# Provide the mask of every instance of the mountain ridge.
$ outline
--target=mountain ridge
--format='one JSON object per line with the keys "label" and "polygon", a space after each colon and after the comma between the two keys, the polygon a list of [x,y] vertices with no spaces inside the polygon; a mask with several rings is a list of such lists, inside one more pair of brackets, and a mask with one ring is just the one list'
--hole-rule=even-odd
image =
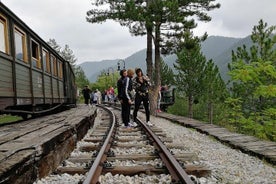
{"label": "mountain ridge", "polygon": [[[222,77],[226,82],[229,78],[228,73],[228,64],[231,62],[232,50],[236,51],[237,48],[245,44],[248,49],[252,45],[252,41],[250,40],[250,36],[243,38],[237,38],[218,36],[209,36],[202,44],[202,52],[206,57],[207,60],[212,59],[213,61],[218,67],[220,71]],[[87,61],[79,65],[84,71],[87,77],[91,82],[95,82],[98,75],[102,72],[113,72],[117,71],[118,65],[118,62],[122,70],[124,64],[126,68],[134,68],[138,67],[143,69],[142,70],[146,71],[146,49],[142,49],[132,54],[124,59],[125,63],[118,61],[122,59],[105,60],[99,61]],[[170,55],[168,56],[162,56],[165,63],[174,70],[173,64],[177,58],[176,55]]]}

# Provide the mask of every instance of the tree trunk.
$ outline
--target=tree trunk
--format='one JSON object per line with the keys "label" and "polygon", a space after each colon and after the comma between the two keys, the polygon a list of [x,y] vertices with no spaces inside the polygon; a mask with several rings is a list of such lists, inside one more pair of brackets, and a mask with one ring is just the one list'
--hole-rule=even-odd
{"label": "tree trunk", "polygon": [[[147,74],[150,78],[151,80],[155,79],[153,77],[153,69],[152,52],[152,33],[152,27],[148,26],[147,27],[147,47],[146,58],[147,70]],[[155,89],[155,84],[154,86],[155,81],[152,81],[152,86],[150,88],[149,99],[150,107],[150,111],[151,115],[156,115],[156,109],[155,111],[157,104],[157,99],[155,103],[155,98],[156,100],[158,96],[156,96],[155,92],[154,87]],[[155,109],[154,107],[155,105]]]}
{"label": "tree trunk", "polygon": [[193,118],[193,96],[189,95],[188,98],[188,116],[189,118]]}
{"label": "tree trunk", "polygon": [[154,67],[155,65],[154,76],[154,84],[151,89],[150,102],[151,113],[152,115],[156,115],[157,104],[158,94],[160,89],[159,86],[161,85],[161,81],[160,76],[161,76],[160,71],[160,62],[161,58],[160,53],[160,24],[156,24],[155,31],[155,41],[154,39],[155,47],[155,60]]}
{"label": "tree trunk", "polygon": [[147,46],[146,57],[147,73],[148,76],[152,81],[153,77],[153,68],[152,53],[152,27],[148,26],[147,29]]}
{"label": "tree trunk", "polygon": [[[153,80],[153,66],[152,49],[153,47],[152,42],[153,38],[152,35],[153,30],[153,26],[152,22],[146,21],[146,25],[147,39],[147,46],[146,57],[147,73],[148,77],[152,80]],[[151,0],[147,0],[147,7],[148,9],[151,3],[152,3]]]}
{"label": "tree trunk", "polygon": [[158,90],[156,94],[156,91],[155,86],[151,88],[149,97],[150,105],[150,114],[155,116],[156,114],[157,104],[158,92]]}

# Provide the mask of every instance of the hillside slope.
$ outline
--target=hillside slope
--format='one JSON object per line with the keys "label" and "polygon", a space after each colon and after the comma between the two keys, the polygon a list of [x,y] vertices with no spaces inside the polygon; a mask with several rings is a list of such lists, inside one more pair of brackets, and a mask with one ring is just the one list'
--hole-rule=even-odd
{"label": "hillside slope", "polygon": [[[252,44],[250,36],[243,38],[236,38],[217,36],[209,36],[206,41],[202,43],[202,51],[204,55],[205,55],[207,59],[213,59],[214,62],[218,67],[223,78],[226,82],[229,78],[228,73],[228,65],[231,61],[232,50],[236,51],[237,47],[241,47],[242,45],[246,45],[248,49]],[[84,71],[86,75],[91,82],[95,82],[98,76],[102,71],[107,72],[108,68],[112,67],[114,71],[117,71],[119,58],[113,60],[91,61],[85,62],[79,65]],[[138,67],[143,69],[143,71],[146,71],[146,48],[135,53],[124,59],[126,68],[133,68],[133,69]],[[173,69],[173,64],[177,59],[176,55],[170,55],[168,56],[163,56],[164,61]],[[123,67],[123,62],[119,62],[122,69]],[[113,72],[110,68],[108,72]]]}

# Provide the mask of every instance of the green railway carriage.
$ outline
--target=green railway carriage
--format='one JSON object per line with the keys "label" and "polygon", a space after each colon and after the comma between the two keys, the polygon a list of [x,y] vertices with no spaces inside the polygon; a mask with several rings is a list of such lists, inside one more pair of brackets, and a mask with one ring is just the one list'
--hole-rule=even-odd
{"label": "green railway carriage", "polygon": [[69,63],[66,61],[53,49],[2,3],[0,1],[0,113],[7,113],[25,116],[27,114],[33,114],[46,111],[65,104],[75,104],[76,100],[76,94],[75,79],[73,71]]}

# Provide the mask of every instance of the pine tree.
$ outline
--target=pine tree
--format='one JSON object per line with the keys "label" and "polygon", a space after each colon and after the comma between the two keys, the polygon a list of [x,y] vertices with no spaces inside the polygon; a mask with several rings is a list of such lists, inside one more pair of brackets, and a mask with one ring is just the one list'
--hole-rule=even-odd
{"label": "pine tree", "polygon": [[188,115],[191,119],[193,116],[193,105],[194,101],[198,100],[201,95],[203,91],[204,71],[206,63],[206,59],[203,55],[201,51],[200,40],[198,37],[193,37],[192,33],[185,34],[186,45],[182,50],[177,53],[178,58],[174,66],[178,72],[175,77],[177,86],[180,91],[184,92],[188,99]]}
{"label": "pine tree", "polygon": [[[178,46],[179,41],[182,39],[183,32],[188,29],[196,28],[196,23],[192,17],[198,17],[200,21],[210,21],[211,19],[206,12],[220,7],[220,4],[211,4],[216,0],[207,0],[203,1],[193,0],[184,1],[172,0],[119,0],[96,0],[92,5],[94,9],[87,12],[87,21],[93,23],[101,23],[109,19],[117,21],[124,26],[128,26],[130,31],[134,35],[147,35],[147,74],[153,79],[153,72],[155,76],[150,95],[150,106],[152,110],[151,112],[155,112],[159,88],[161,81],[160,77],[161,47],[167,53],[175,51]],[[152,40],[155,46],[154,63],[154,67],[152,60]]]}
{"label": "pine tree", "polygon": [[50,40],[46,43],[49,44],[59,55],[61,52],[61,46],[58,45],[55,39],[48,39]]}
{"label": "pine tree", "polygon": [[233,83],[233,89],[232,87],[233,97],[235,98],[239,97],[243,99],[242,105],[242,109],[246,117],[250,116],[250,114],[262,111],[265,108],[272,105],[275,99],[272,97],[276,95],[275,89],[276,79],[275,71],[276,65],[276,52],[275,48],[276,44],[276,35],[271,34],[276,30],[276,27],[274,26],[267,28],[268,25],[261,20],[260,20],[258,26],[254,26],[253,31],[251,37],[254,45],[248,51],[246,46],[238,48],[237,52],[232,54],[232,62],[230,66],[230,73],[231,79]]}
{"label": "pine tree", "polygon": [[203,97],[202,99],[207,103],[208,109],[208,115],[209,123],[213,124],[213,118],[215,106],[217,104],[223,103],[228,94],[225,83],[224,82],[220,75],[218,67],[214,64],[212,60],[209,60],[205,65],[203,82],[202,85],[204,93],[203,92]]}
{"label": "pine tree", "polygon": [[[237,52],[232,52],[232,62],[229,67],[230,71],[231,81],[233,84],[231,94],[232,94],[230,99],[228,99],[229,102],[234,101],[239,102],[234,105],[239,107],[236,112],[229,112],[233,114],[240,114],[238,119],[229,119],[242,131],[249,131],[253,132],[261,137],[272,137],[275,141],[276,121],[275,122],[276,114],[276,49],[275,51],[276,43],[276,36],[274,33],[276,29],[276,26],[267,27],[269,26],[260,19],[258,26],[254,26],[251,37],[254,45],[248,50],[245,46],[238,48]],[[261,129],[269,127],[264,132],[260,132]]]}
{"label": "pine tree", "polygon": [[73,51],[68,47],[70,46],[66,44],[65,47],[61,52],[62,53],[60,53],[63,58],[70,63],[70,64],[73,68],[74,70],[75,68],[75,67],[77,59],[76,60],[74,53],[73,55]]}
{"label": "pine tree", "polygon": [[161,79],[162,79],[161,83],[162,87],[164,85],[171,85],[175,84],[174,79],[174,74],[172,69],[165,63],[163,59],[161,61]]}
{"label": "pine tree", "polygon": [[78,66],[77,68],[76,66],[75,73],[76,83],[77,87],[82,89],[85,85],[89,85],[89,81],[86,76],[84,72],[80,66]]}

